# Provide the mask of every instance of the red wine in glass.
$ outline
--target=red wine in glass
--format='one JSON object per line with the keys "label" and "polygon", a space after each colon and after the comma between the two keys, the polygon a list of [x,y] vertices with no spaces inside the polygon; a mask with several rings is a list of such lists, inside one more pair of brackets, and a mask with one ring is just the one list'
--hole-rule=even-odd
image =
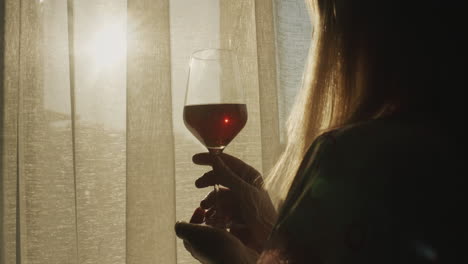
{"label": "red wine in glass", "polygon": [[[190,60],[189,75],[188,80],[183,114],[184,122],[189,131],[207,148],[212,155],[220,155],[228,144],[233,140],[244,127],[247,121],[247,110],[243,87],[240,83],[240,78],[238,62],[235,54],[232,50],[222,49],[204,49],[193,53]],[[219,186],[215,185],[215,191],[219,191]]]}
{"label": "red wine in glass", "polygon": [[201,143],[207,147],[210,152],[215,154],[220,152],[229,144],[245,125],[247,121],[247,110],[245,104],[206,104],[202,105],[185,105],[183,115],[185,125],[189,130]]}

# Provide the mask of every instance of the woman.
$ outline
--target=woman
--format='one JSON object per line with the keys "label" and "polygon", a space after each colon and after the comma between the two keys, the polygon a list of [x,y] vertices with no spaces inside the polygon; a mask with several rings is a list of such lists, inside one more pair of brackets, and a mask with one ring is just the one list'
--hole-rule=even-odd
{"label": "woman", "polygon": [[[457,57],[455,47],[458,25],[450,18],[455,17],[454,11],[435,1],[308,0],[314,27],[310,56],[302,90],[289,121],[289,136],[287,148],[264,185],[259,173],[243,162],[226,154],[215,158],[207,154],[196,154],[193,159],[196,164],[213,166],[213,170],[202,176],[195,184],[199,188],[220,184],[224,186],[216,200],[211,192],[196,211],[190,223],[176,223],[176,232],[192,255],[203,263],[438,263],[456,256],[457,243],[453,239],[454,231],[464,235],[461,217],[461,183],[457,183],[457,164],[452,117],[458,112],[454,87],[459,84],[452,71]],[[219,224],[220,216],[230,225],[229,231],[209,226]],[[440,190],[445,188],[451,192],[441,195]],[[443,87],[450,88],[451,93],[444,92]],[[212,216],[216,202],[216,215]],[[205,221],[207,225],[197,225]]]}

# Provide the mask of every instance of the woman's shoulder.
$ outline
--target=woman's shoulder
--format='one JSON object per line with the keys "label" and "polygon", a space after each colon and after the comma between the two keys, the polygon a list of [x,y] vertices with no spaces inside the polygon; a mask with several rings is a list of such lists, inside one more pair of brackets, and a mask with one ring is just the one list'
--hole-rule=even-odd
{"label": "woman's shoulder", "polygon": [[325,153],[317,165],[321,169],[317,171],[309,170],[304,177],[312,185],[318,177],[330,184],[344,184],[346,191],[352,192],[355,197],[364,192],[373,197],[384,197],[392,200],[394,204],[399,204],[401,208],[407,208],[404,204],[418,205],[412,204],[414,192],[418,190],[419,197],[425,197],[426,201],[433,201],[434,195],[441,188],[448,190],[452,189],[456,194],[462,185],[458,175],[461,170],[462,157],[457,150],[458,147],[452,136],[445,128],[435,121],[420,119],[398,118],[391,118],[368,121],[350,125],[327,133],[323,136],[328,143],[322,145],[326,148],[320,152]]}
{"label": "woman's shoulder", "polygon": [[342,155],[355,160],[362,156],[367,156],[371,155],[375,158],[381,157],[385,158],[389,155],[398,155],[398,153],[412,153],[447,152],[450,145],[451,137],[438,122],[424,119],[400,118],[395,117],[378,119],[351,124],[325,133],[318,138],[322,146],[325,145],[332,149],[334,155]]}
{"label": "woman's shoulder", "polygon": [[[325,133],[317,139],[309,151],[311,157],[305,157],[304,170],[298,174],[297,183],[290,192],[281,213],[275,232],[288,252],[303,259],[309,259],[310,254],[316,254],[322,260],[343,260],[355,255],[358,260],[360,250],[367,250],[372,257],[379,258],[383,255],[393,253],[389,251],[394,234],[401,234],[402,241],[395,241],[396,244],[410,242],[438,227],[436,223],[444,215],[450,214],[446,203],[440,204],[441,199],[436,193],[441,186],[445,188],[451,187],[450,181],[441,181],[441,176],[448,177],[453,175],[446,175],[449,165],[446,153],[438,145],[443,145],[444,137],[435,125],[421,120],[393,119],[380,119],[350,125]],[[366,235],[365,240],[354,241],[354,232],[362,232]],[[456,201],[457,194],[443,199]],[[434,215],[434,210],[444,213]],[[413,248],[404,248],[412,252]],[[357,238],[365,238],[359,234]],[[403,224],[397,226],[394,222]]]}
{"label": "woman's shoulder", "polygon": [[413,139],[414,140],[417,138],[421,139],[429,137],[439,136],[443,135],[443,131],[438,123],[423,119],[414,119],[393,117],[395,118],[384,118],[371,120],[350,124],[334,130],[332,130],[324,134],[329,137],[332,136],[333,138],[341,143],[346,143],[356,141],[361,142],[371,142],[373,143],[379,141],[383,142],[392,141]]}
{"label": "woman's shoulder", "polygon": [[[304,164],[314,164],[297,176],[303,186],[309,186],[317,184],[318,180],[329,184],[344,183],[348,186],[347,190],[367,193],[376,191],[382,193],[387,190],[390,186],[403,192],[423,185],[431,189],[436,185],[441,176],[453,178],[458,169],[456,164],[460,157],[454,149],[450,136],[445,133],[442,128],[425,120],[414,120],[393,118],[368,121],[350,125],[325,133],[317,139],[318,150],[314,150],[318,155],[310,159],[305,157]],[[308,190],[298,188],[299,192]],[[403,181],[406,185],[400,185]]]}
{"label": "woman's shoulder", "polygon": [[377,171],[389,172],[388,168],[399,166],[408,160],[408,156],[418,152],[430,153],[425,149],[430,139],[429,132],[424,132],[423,125],[418,122],[409,122],[405,120],[389,119],[379,119],[352,124],[323,133],[314,141],[305,155],[291,188],[290,195],[298,193],[307,185],[316,180],[318,173],[324,179],[334,178],[329,175],[340,175],[340,177],[359,177],[365,174],[373,174]]}

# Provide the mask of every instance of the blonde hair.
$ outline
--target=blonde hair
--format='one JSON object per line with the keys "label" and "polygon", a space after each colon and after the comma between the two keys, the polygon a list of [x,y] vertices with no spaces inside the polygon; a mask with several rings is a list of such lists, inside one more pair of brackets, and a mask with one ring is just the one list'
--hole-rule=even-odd
{"label": "blonde hair", "polygon": [[[314,28],[307,66],[303,80],[303,87],[299,93],[288,122],[288,142],[279,160],[266,179],[266,187],[269,191],[275,204],[279,207],[289,190],[305,153],[315,139],[323,132],[353,123],[420,109],[434,103],[434,93],[426,87],[432,83],[432,87],[436,86],[437,70],[433,66],[436,62],[435,57],[428,56],[425,52],[433,46],[423,49],[419,44],[430,38],[429,33],[424,31],[411,36],[413,28],[407,28],[405,24],[413,19],[411,12],[417,9],[410,9],[406,12],[399,12],[399,21],[389,21],[399,10],[398,4],[392,9],[385,5],[379,5],[370,0],[353,1],[345,0],[307,0]],[[403,27],[397,36],[392,36],[383,31]],[[429,12],[428,16],[435,15]],[[417,67],[415,71],[412,67]],[[423,91],[421,86],[425,86]]]}

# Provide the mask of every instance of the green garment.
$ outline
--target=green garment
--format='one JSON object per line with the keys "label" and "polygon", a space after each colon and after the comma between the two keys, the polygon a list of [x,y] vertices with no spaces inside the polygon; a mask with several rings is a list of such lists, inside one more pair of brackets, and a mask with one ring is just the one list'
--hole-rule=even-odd
{"label": "green garment", "polygon": [[[392,118],[371,121],[350,126],[323,134],[312,145],[306,155],[280,212],[279,219],[272,233],[267,250],[279,250],[288,263],[317,263],[321,264],[354,263],[442,263],[447,243],[455,243],[452,235],[454,230],[466,233],[465,225],[458,225],[451,219],[463,206],[459,186],[453,186],[448,179],[453,178],[454,166],[450,164],[456,159],[452,152],[450,138],[430,122]],[[453,192],[440,198],[443,188],[452,188]]]}

